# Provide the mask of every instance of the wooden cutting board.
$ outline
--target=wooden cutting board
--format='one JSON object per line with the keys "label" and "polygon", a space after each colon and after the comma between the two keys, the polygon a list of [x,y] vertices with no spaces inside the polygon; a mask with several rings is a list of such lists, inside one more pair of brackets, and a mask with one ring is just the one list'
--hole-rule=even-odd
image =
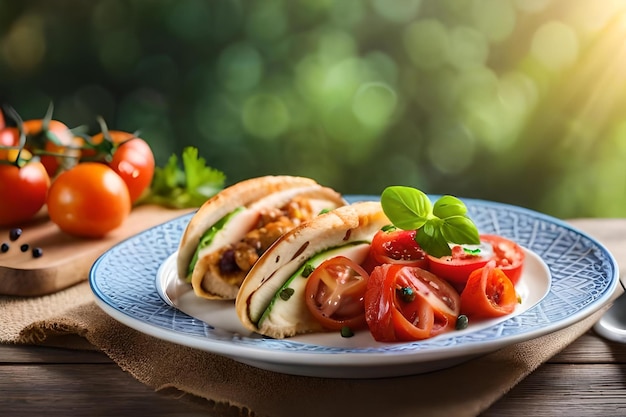
{"label": "wooden cutting board", "polygon": [[[117,243],[137,233],[193,211],[193,209],[174,210],[158,206],[147,205],[135,207],[122,225],[103,238],[97,239],[83,239],[70,236],[62,232],[56,225],[49,221],[45,213],[41,213],[30,223],[22,227],[24,233],[15,241],[10,241],[9,228],[0,228],[0,244],[7,243],[11,248],[5,253],[0,252],[0,294],[18,296],[38,296],[53,293],[87,279],[90,268],[98,257]],[[44,254],[38,258],[33,257],[31,249],[38,246]],[[19,247],[24,244],[29,244],[29,250],[23,253]]]}

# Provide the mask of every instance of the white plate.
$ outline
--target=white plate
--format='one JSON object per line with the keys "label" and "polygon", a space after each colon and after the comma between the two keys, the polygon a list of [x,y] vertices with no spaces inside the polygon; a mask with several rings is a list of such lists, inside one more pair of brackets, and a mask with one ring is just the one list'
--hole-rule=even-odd
{"label": "white plate", "polygon": [[[523,302],[512,315],[501,319],[472,324],[465,330],[448,333],[428,340],[408,343],[377,343],[364,331],[351,338],[342,338],[336,333],[303,335],[281,341],[256,335],[244,329],[237,319],[232,301],[211,301],[196,298],[182,282],[177,280],[173,264],[180,238],[192,214],[186,215],[145,231],[113,247],[96,261],[91,270],[89,280],[99,306],[115,319],[137,330],[161,339],[221,355],[264,369],[297,375],[351,378],[387,377],[421,373],[449,367],[514,343],[532,339],[576,323],[599,309],[609,301],[619,281],[617,262],[605,247],[589,236],[560,220],[520,207],[478,200],[464,199],[470,215],[482,233],[495,233],[512,239],[521,244],[527,251],[524,273],[518,286]],[[349,196],[348,201],[373,199],[367,196]]]}

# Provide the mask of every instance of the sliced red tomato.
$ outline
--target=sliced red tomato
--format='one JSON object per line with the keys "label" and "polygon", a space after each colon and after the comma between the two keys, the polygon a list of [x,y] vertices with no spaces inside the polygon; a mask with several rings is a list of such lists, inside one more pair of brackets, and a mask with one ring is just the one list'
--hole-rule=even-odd
{"label": "sliced red tomato", "polygon": [[496,266],[496,261],[492,260],[483,267],[471,273],[466,285],[461,295],[461,313],[466,315],[471,318],[489,318],[498,317],[512,313],[516,306],[518,300],[514,285],[504,272]]}
{"label": "sliced red tomato", "polygon": [[366,328],[363,299],[369,275],[356,263],[347,257],[338,256],[328,259],[321,264],[308,276],[305,291],[306,305],[313,316],[321,325],[330,330],[339,330],[346,326],[352,329]]}
{"label": "sliced red tomato", "polygon": [[524,258],[524,253],[521,247],[513,241],[497,235],[480,234],[481,246],[464,246],[458,245],[452,246],[452,255],[439,258],[428,255],[429,265],[428,269],[437,275],[449,281],[461,289],[465,284],[470,274],[474,271],[482,267],[490,260],[494,259],[497,266],[503,270],[515,286],[521,277]]}
{"label": "sliced red tomato", "polygon": [[491,251],[477,250],[477,247],[465,247],[460,245],[452,246],[452,254],[449,256],[444,256],[439,258],[428,255],[429,266],[428,269],[438,276],[447,280],[460,288],[465,284],[470,274],[474,271],[482,267],[491,259],[493,255]]}
{"label": "sliced red tomato", "polygon": [[430,272],[418,267],[413,267],[396,264],[386,264],[377,267],[373,270],[370,276],[364,298],[367,324],[373,337],[378,341],[385,342],[421,340],[432,337],[455,328],[460,309],[460,297],[456,290],[448,283]]}
{"label": "sliced red tomato", "polygon": [[494,259],[496,262],[496,266],[500,268],[504,272],[514,285],[518,283],[523,271],[523,265],[525,257],[525,253],[521,247],[516,242],[497,235],[482,234],[480,238],[482,242],[490,243],[492,245],[494,253]]}
{"label": "sliced red tomato", "polygon": [[415,239],[416,234],[416,230],[404,230],[392,228],[391,230],[379,230],[373,237],[368,258],[364,264],[366,271],[370,272],[375,266],[389,263],[426,268],[428,262],[425,253]]}

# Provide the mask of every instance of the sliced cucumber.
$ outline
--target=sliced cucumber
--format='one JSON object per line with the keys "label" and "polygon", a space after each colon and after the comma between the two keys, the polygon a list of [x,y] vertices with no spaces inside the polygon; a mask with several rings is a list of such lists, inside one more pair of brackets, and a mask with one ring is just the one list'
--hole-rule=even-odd
{"label": "sliced cucumber", "polygon": [[[297,269],[283,284],[276,292],[256,322],[258,328],[267,324],[280,327],[294,326],[310,317],[304,299],[304,294],[308,275],[305,270],[309,271],[317,267],[327,259],[338,256],[345,256],[359,264],[363,263],[369,252],[370,242],[366,241],[356,241],[348,244],[326,250],[316,254],[300,265]],[[288,263],[281,268],[294,267]]]}
{"label": "sliced cucumber", "polygon": [[214,243],[219,232],[223,231],[228,223],[237,215],[243,211],[246,207],[238,207],[223,217],[205,231],[201,238],[188,267],[188,280],[199,258],[200,252]]}

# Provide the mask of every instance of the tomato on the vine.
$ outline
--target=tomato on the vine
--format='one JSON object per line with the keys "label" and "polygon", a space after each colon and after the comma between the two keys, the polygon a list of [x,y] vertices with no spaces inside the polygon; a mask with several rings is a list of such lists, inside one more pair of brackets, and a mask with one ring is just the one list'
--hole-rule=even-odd
{"label": "tomato on the vine", "polygon": [[45,167],[50,177],[54,177],[58,173],[67,166],[69,161],[77,161],[80,156],[80,144],[68,126],[57,120],[45,118],[27,120],[22,123],[23,132],[26,136],[26,143],[25,147],[36,154],[40,151],[44,152],[40,157],[42,163]]}
{"label": "tomato on the vine", "polygon": [[132,204],[140,197],[151,184],[155,168],[155,160],[153,152],[146,141],[129,132],[110,130],[106,130],[91,137],[91,146],[83,150],[83,159],[100,161],[106,163],[122,177],[129,190]]}
{"label": "tomato on the vine", "polygon": [[131,203],[127,186],[118,174],[109,167],[103,164],[94,162],[83,162],[60,174],[54,181],[50,187],[47,200],[49,217],[60,229],[69,234],[84,237],[102,237],[122,224],[131,211]]}
{"label": "tomato on the vine", "polygon": [[0,146],[5,147],[14,147],[19,145],[20,134],[18,129],[15,127],[5,127],[0,130]]}
{"label": "tomato on the vine", "polygon": [[369,278],[364,299],[366,314],[366,320],[372,335],[377,341],[387,342],[420,340],[432,337],[455,328],[460,309],[460,298],[458,293],[448,282],[421,268],[392,264],[385,264],[375,268]]}
{"label": "tomato on the vine", "polygon": [[414,266],[426,268],[428,261],[425,253],[415,239],[416,234],[416,230],[404,230],[392,228],[379,230],[374,236],[371,243],[369,256],[365,263],[365,269],[371,272],[375,266],[387,263],[400,264],[407,266]]}
{"label": "tomato on the vine", "polygon": [[344,256],[337,256],[328,259],[322,263],[308,276],[305,291],[305,302],[313,317],[324,327],[331,330],[339,330],[346,326],[352,329],[357,329],[366,327],[363,299],[369,275],[355,262]]}
{"label": "tomato on the vine", "polygon": [[[4,201],[0,206],[0,226],[17,226],[29,220],[42,208],[46,201],[46,197],[50,183],[50,179],[43,165],[38,160],[30,160],[31,154],[26,150],[9,149],[11,150],[0,150],[0,195]],[[17,160],[18,156],[25,161],[23,165]]]}

